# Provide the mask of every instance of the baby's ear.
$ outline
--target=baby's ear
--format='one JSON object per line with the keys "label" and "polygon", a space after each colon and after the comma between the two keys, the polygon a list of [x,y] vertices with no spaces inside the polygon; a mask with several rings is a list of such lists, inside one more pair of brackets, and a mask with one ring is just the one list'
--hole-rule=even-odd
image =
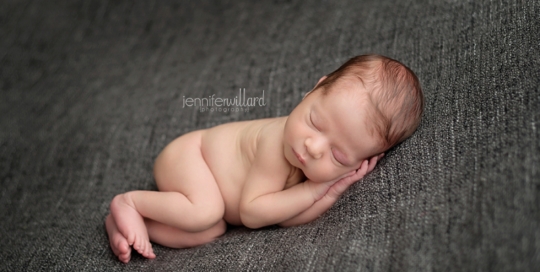
{"label": "baby's ear", "polygon": [[322,76],[324,77],[321,77],[313,89],[305,94],[303,98],[304,99],[317,88],[319,84],[327,78],[327,76]]}
{"label": "baby's ear", "polygon": [[315,88],[323,81],[327,78],[326,74],[325,76],[321,77],[317,83],[315,87]]}

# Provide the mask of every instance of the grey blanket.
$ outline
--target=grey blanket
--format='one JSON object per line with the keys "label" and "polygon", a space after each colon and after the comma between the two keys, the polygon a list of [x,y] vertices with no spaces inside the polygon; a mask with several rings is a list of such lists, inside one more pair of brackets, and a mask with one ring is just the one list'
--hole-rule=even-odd
{"label": "grey blanket", "polygon": [[[176,3],[139,1],[28,1],[1,1],[0,11],[0,270],[5,271],[453,271],[536,271],[540,267],[540,1],[388,1],[185,1]],[[113,195],[136,189],[156,190],[152,172],[154,158],[170,141],[186,132],[227,122],[287,115],[319,79],[353,56],[366,53],[379,53],[402,61],[417,73],[426,94],[426,111],[420,127],[412,137],[389,152],[372,173],[350,188],[334,207],[314,222],[299,227],[262,229],[232,228],[215,242],[195,248],[178,250],[155,245],[157,259],[149,261],[136,254],[128,265],[118,262],[109,247],[103,223]],[[186,98],[234,98],[243,89],[247,97],[264,96],[265,106],[231,108],[186,106]]]}

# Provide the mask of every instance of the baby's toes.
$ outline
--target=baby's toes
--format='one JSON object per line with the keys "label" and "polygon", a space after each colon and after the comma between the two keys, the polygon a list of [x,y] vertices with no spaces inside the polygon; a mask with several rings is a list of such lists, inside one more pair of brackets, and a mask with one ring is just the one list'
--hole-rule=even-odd
{"label": "baby's toes", "polygon": [[138,252],[145,257],[147,257],[148,251],[148,242],[146,241],[141,241],[141,250]]}
{"label": "baby's toes", "polygon": [[133,234],[131,234],[127,236],[126,239],[129,246],[134,246],[136,241],[136,236]]}
{"label": "baby's toes", "polygon": [[142,243],[142,247],[140,252],[139,253],[143,256],[147,258],[149,257],[149,253],[150,251],[149,246],[150,248],[150,243],[147,241],[143,241]]}
{"label": "baby's toes", "polygon": [[149,258],[151,250],[151,246],[149,241],[145,239],[140,239],[139,241],[138,248],[136,249],[138,253],[145,257],[145,258]]}
{"label": "baby's toes", "polygon": [[122,254],[118,255],[118,259],[122,262],[124,263],[128,263],[130,259],[131,255],[130,253],[125,253],[127,254]]}
{"label": "baby's toes", "polygon": [[144,251],[144,243],[140,237],[136,237],[134,243],[133,242],[133,247],[136,251],[142,255]]}
{"label": "baby's toes", "polygon": [[155,258],[156,256],[153,251],[153,248],[151,243],[149,242],[147,247],[147,251],[145,257],[151,259]]}
{"label": "baby's toes", "polygon": [[148,242],[144,242],[143,241],[142,246],[140,253],[142,255],[145,257],[148,257]]}
{"label": "baby's toes", "polygon": [[125,240],[118,240],[115,244],[116,253],[119,253],[115,255],[117,255],[129,253],[130,249],[131,250],[129,246],[126,242]]}
{"label": "baby's toes", "polygon": [[150,258],[155,258],[156,256],[153,250],[153,248],[151,244],[150,245]]}

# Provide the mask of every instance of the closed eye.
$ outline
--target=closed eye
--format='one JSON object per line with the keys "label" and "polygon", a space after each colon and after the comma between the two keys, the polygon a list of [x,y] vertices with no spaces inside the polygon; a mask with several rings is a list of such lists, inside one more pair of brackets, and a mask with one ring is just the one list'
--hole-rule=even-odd
{"label": "closed eye", "polygon": [[341,165],[342,166],[348,166],[348,164],[344,162],[347,160],[343,157],[344,155],[340,152],[332,148],[332,155],[337,163]]}
{"label": "closed eye", "polygon": [[339,165],[342,166],[346,166],[341,162],[334,156],[334,158]]}
{"label": "closed eye", "polygon": [[313,121],[312,115],[311,112],[309,116],[311,124],[315,130],[320,131],[318,127],[317,127]]}

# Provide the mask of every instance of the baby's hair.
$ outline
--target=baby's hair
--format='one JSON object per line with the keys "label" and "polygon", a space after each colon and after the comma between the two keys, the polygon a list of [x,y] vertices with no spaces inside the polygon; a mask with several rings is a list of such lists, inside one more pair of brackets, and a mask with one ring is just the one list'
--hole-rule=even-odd
{"label": "baby's hair", "polygon": [[330,89],[338,80],[351,79],[358,79],[365,88],[372,109],[368,111],[369,117],[373,124],[371,129],[378,135],[383,149],[388,149],[404,140],[414,132],[418,126],[424,109],[424,98],[418,78],[410,69],[398,61],[384,56],[376,55],[360,55],[352,58],[345,63],[317,85],[317,89],[322,88],[323,95],[327,95]]}

